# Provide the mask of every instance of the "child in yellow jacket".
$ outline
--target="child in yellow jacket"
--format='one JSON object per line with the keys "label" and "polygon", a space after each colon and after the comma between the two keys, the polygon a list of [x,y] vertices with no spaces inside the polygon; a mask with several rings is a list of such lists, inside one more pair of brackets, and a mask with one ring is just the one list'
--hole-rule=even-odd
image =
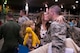
{"label": "child in yellow jacket", "polygon": [[24,22],[21,28],[22,29],[21,33],[22,31],[22,36],[24,39],[23,44],[24,46],[28,46],[29,49],[32,50],[35,48],[37,48],[37,43],[39,46],[40,42],[40,41],[34,31],[35,27],[35,25],[33,21],[29,20],[29,21]]}

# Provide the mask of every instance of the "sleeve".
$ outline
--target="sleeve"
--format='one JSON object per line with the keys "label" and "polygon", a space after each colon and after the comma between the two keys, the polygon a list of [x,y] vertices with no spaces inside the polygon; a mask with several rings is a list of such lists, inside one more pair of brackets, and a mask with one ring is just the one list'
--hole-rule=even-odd
{"label": "sleeve", "polygon": [[20,35],[20,25],[19,27],[18,31],[19,29],[18,34],[18,38],[17,36],[19,44],[23,44],[23,39]]}
{"label": "sleeve", "polygon": [[58,23],[52,23],[49,29],[48,30],[47,35],[44,40],[45,42],[49,43],[53,40],[53,36],[55,39],[57,36],[57,39],[60,32],[61,32],[61,28]]}
{"label": "sleeve", "polygon": [[66,38],[66,26],[64,24],[54,23],[53,25],[52,23],[51,30],[51,40],[56,39],[60,39],[58,40],[64,41]]}
{"label": "sleeve", "polygon": [[19,37],[21,36],[19,34],[18,40],[19,44],[23,44],[23,38]]}
{"label": "sleeve", "polygon": [[67,30],[66,26],[64,25],[62,26],[59,27],[61,28],[56,28],[60,31],[57,31],[57,34],[55,33],[53,34],[57,35],[65,35]]}
{"label": "sleeve", "polygon": [[0,26],[0,39],[2,39],[2,26]]}
{"label": "sleeve", "polygon": [[21,18],[20,17],[18,21],[19,25],[23,25],[21,24],[25,21]]}
{"label": "sleeve", "polygon": [[44,42],[47,43],[51,42],[51,26],[50,26],[45,37],[44,38]]}

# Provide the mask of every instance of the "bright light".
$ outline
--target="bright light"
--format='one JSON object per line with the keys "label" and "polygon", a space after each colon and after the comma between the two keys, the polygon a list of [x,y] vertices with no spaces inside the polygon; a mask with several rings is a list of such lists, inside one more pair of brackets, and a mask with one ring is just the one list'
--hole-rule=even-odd
{"label": "bright light", "polygon": [[55,0],[55,2],[58,2],[58,0]]}
{"label": "bright light", "polygon": [[62,4],[61,7],[62,8],[64,8]]}
{"label": "bright light", "polygon": [[48,12],[48,8],[46,8],[46,12]]}
{"label": "bright light", "polygon": [[7,4],[7,0],[5,0],[4,4]]}
{"label": "bright light", "polygon": [[79,1],[76,1],[76,3],[79,3]]}
{"label": "bright light", "polygon": [[28,3],[26,3],[25,10],[28,11]]}
{"label": "bright light", "polygon": [[72,4],[73,9],[75,9],[77,8],[73,5]]}
{"label": "bright light", "polygon": [[39,9],[42,10],[42,8]]}
{"label": "bright light", "polygon": [[45,3],[45,7],[48,7],[47,3],[46,5]]}

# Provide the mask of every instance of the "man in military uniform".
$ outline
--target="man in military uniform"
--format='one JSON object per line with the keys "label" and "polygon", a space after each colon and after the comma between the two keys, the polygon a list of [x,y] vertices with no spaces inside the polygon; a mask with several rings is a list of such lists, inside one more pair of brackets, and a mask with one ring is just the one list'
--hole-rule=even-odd
{"label": "man in military uniform", "polygon": [[66,25],[64,21],[64,16],[60,15],[61,11],[61,8],[59,6],[56,5],[52,6],[49,8],[49,17],[51,18],[48,18],[52,20],[52,22],[49,29],[48,30],[48,35],[47,35],[45,40],[47,43],[52,42],[52,52],[55,53],[65,53],[65,42],[64,42],[66,38]]}
{"label": "man in military uniform", "polygon": [[22,43],[22,40],[20,36],[19,37],[20,26],[14,21],[12,12],[9,12],[9,14],[8,12],[6,16],[7,22],[0,26],[0,39],[4,38],[4,42],[0,53],[15,53],[16,50],[18,46],[18,43]]}

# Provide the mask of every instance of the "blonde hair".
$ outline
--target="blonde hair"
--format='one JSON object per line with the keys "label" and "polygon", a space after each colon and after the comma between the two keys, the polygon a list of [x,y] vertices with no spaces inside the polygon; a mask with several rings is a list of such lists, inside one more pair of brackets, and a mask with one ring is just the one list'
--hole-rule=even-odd
{"label": "blonde hair", "polygon": [[29,27],[35,23],[31,20],[30,20],[23,22],[23,24],[21,26],[20,34],[23,39],[26,33],[26,27]]}

